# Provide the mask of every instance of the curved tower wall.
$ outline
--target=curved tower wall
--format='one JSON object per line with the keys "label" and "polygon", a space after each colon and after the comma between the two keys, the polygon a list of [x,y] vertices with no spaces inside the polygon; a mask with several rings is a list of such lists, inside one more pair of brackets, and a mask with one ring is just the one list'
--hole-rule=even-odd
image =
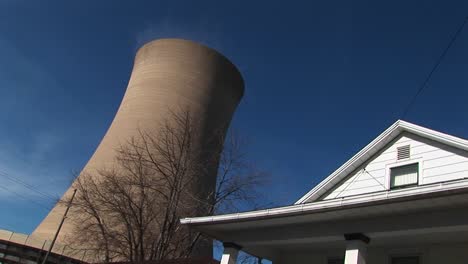
{"label": "curved tower wall", "polygon": [[[146,44],[137,52],[132,73],[125,95],[110,127],[93,155],[84,168],[81,174],[85,172],[94,173],[97,169],[113,167],[115,153],[115,149],[132,137],[138,135],[138,131],[158,131],[161,125],[170,115],[170,111],[180,110],[187,111],[196,118],[196,129],[204,134],[195,144],[202,147],[204,139],[215,133],[215,129],[224,126],[224,133],[243,94],[244,88],[242,77],[234,65],[219,53],[212,49],[191,41],[176,39],[161,39]],[[63,205],[57,204],[34,231],[32,235],[47,239],[53,238],[65,209]],[[199,179],[200,183],[211,188],[215,188],[216,174],[216,168],[213,168],[213,177]],[[57,241],[63,241],[72,230],[72,226],[65,221]],[[63,196],[71,195],[72,191],[71,187]],[[74,217],[71,210],[68,217]]]}

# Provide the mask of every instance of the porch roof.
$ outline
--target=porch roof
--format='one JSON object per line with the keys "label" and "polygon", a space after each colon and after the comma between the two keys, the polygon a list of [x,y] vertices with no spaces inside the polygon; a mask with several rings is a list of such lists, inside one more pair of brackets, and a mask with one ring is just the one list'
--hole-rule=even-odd
{"label": "porch roof", "polygon": [[[381,245],[394,241],[397,237],[404,238],[404,241],[409,242],[415,239],[428,242],[434,239],[445,239],[448,234],[454,235],[466,232],[468,235],[468,223],[462,219],[468,219],[468,179],[454,181],[402,189],[317,202],[242,213],[181,219],[181,222],[215,239],[227,242],[235,243],[251,254],[265,258],[274,258],[275,254],[289,250],[296,250],[300,248],[319,249],[344,247],[344,233],[364,233],[372,239],[371,245]],[[444,235],[440,237],[432,235],[430,240],[424,235],[435,232]]]}

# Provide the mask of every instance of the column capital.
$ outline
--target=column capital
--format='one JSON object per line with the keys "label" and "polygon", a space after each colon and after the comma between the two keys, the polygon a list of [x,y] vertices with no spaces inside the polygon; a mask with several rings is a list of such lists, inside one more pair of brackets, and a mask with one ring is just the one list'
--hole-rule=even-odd
{"label": "column capital", "polygon": [[223,242],[224,250],[220,263],[221,264],[234,264],[237,262],[237,258],[239,251],[241,248],[240,246],[234,243],[228,242]]}
{"label": "column capital", "polygon": [[231,242],[223,242],[223,247],[226,248],[232,248],[237,250],[241,250],[242,248],[243,247],[235,243]]}
{"label": "column capital", "polygon": [[349,233],[344,235],[346,241],[345,264],[367,264],[367,245],[370,241],[370,238],[361,233]]}
{"label": "column capital", "polygon": [[344,234],[345,240],[350,241],[351,241],[355,240],[364,242],[365,244],[369,244],[370,242],[370,238],[362,233],[347,233],[349,234]]}

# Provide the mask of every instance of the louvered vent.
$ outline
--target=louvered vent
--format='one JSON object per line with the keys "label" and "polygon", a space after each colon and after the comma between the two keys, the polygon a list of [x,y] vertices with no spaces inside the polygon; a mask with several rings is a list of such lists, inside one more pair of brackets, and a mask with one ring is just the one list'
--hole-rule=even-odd
{"label": "louvered vent", "polygon": [[398,147],[397,150],[397,160],[405,159],[410,158],[410,145],[404,145],[406,146]]}

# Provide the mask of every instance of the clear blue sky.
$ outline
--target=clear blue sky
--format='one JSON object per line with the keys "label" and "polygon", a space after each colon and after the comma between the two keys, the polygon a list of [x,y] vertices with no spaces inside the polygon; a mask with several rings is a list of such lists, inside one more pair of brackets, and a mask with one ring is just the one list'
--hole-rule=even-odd
{"label": "clear blue sky", "polygon": [[[262,168],[272,172],[272,184],[262,191],[276,204],[291,204],[401,116],[402,112],[468,12],[467,0],[413,1],[374,1],[370,0],[340,1],[140,1],[93,0],[67,1],[0,0],[0,173],[5,172],[48,194],[61,195],[70,183],[73,171],[79,171],[91,155],[111,122],[126,87],[136,49],[145,42],[155,38],[178,37],[195,40],[221,51],[237,65],[245,79],[246,93],[231,125],[249,138],[251,158]],[[427,87],[417,100],[405,120],[468,139],[468,28],[465,28]],[[45,215],[52,202],[0,175],[0,227],[26,233],[30,233]],[[30,203],[31,198],[41,205]]]}

